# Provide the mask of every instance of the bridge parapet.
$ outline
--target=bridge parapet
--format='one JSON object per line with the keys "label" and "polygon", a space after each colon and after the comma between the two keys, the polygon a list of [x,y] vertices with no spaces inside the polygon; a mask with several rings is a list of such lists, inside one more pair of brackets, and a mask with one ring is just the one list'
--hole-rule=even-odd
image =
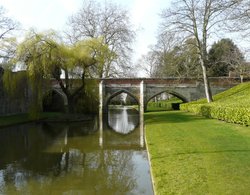
{"label": "bridge parapet", "polygon": [[[103,83],[107,85],[112,84],[138,84],[138,86],[142,80],[146,84],[190,84],[194,84],[198,82],[203,82],[203,78],[198,78],[192,77],[188,78],[176,77],[168,77],[164,78],[107,78],[101,79],[99,80],[104,82]],[[220,85],[235,85],[240,83],[241,82],[241,78],[239,77],[209,77],[209,80],[211,84]],[[243,78],[244,82],[250,81],[250,77]]]}
{"label": "bridge parapet", "polygon": [[[108,105],[109,100],[120,93],[124,92],[133,97],[140,103],[141,97],[140,85],[143,81],[143,100],[145,109],[149,100],[158,95],[164,92],[169,93],[181,99],[185,102],[196,100],[205,97],[205,94],[203,80],[202,78],[109,78],[105,79],[101,79],[103,86],[104,91],[103,94],[103,103],[104,107]],[[211,86],[212,94],[214,95],[227,89],[239,84],[242,80],[240,78],[224,77],[210,77],[209,79]],[[244,78],[244,81],[250,81],[250,78]]]}

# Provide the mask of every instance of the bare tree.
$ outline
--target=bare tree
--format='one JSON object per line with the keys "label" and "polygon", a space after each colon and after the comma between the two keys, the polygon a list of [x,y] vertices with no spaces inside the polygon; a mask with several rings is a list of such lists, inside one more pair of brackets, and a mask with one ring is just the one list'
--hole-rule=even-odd
{"label": "bare tree", "polygon": [[158,54],[157,51],[150,50],[152,51],[147,52],[147,54],[140,56],[142,57],[138,60],[137,65],[136,67],[144,72],[145,72],[146,76],[151,78],[154,77],[158,77],[162,75],[159,75],[157,70],[158,70],[161,63],[159,62],[161,55]]}
{"label": "bare tree", "polygon": [[13,38],[13,32],[18,29],[19,24],[10,18],[6,16],[6,12],[4,8],[1,5],[0,8],[0,58],[1,62],[8,60],[13,54],[15,50],[16,45],[15,38]]}
{"label": "bare tree", "polygon": [[168,76],[166,73],[165,75],[166,69],[165,65],[168,63],[168,59],[166,58],[167,54],[171,52],[173,48],[179,45],[179,40],[175,35],[175,34],[167,32],[160,32],[157,37],[157,43],[154,45],[150,46],[150,50],[138,60],[137,65],[136,67],[140,68],[142,70],[146,73],[147,76],[152,77],[161,77]]}
{"label": "bare tree", "polygon": [[135,33],[132,29],[127,11],[115,4],[105,1],[105,3],[101,4],[93,0],[85,0],[81,9],[77,13],[70,17],[68,23],[69,29],[67,35],[71,42],[74,43],[80,40],[88,38],[95,38],[102,37],[105,45],[106,43],[112,52],[118,54],[109,59],[105,64],[103,70],[99,73],[98,77],[110,77],[115,76],[119,73],[126,71],[130,65],[130,58],[132,50],[131,45],[135,37]]}
{"label": "bare tree", "polygon": [[250,32],[250,1],[248,0],[235,0],[235,2],[237,5],[230,13],[228,16],[228,17],[232,22],[228,24],[226,24],[230,32],[237,32],[237,33],[241,32],[243,36],[244,40],[245,38],[249,38]]}
{"label": "bare tree", "polygon": [[154,76],[159,77],[200,77],[201,69],[199,65],[198,60],[197,50],[193,43],[194,43],[194,39],[187,39],[183,41],[181,38],[168,33],[158,35],[158,41],[156,45],[152,47],[150,52],[148,52],[147,57],[149,62],[153,61],[151,59],[155,59],[154,62],[158,62],[154,64]]}
{"label": "bare tree", "polygon": [[162,13],[162,17],[164,21],[162,24],[162,26],[165,30],[181,34],[185,38],[195,38],[195,46],[197,49],[197,53],[199,57],[199,62],[202,68],[203,77],[204,81],[206,97],[208,102],[213,102],[209,81],[207,74],[207,65],[208,51],[207,53],[208,40],[211,36],[216,34],[216,32],[220,32],[221,27],[225,22],[228,18],[228,12],[236,3],[230,0],[173,0],[172,5],[169,9],[165,9]]}

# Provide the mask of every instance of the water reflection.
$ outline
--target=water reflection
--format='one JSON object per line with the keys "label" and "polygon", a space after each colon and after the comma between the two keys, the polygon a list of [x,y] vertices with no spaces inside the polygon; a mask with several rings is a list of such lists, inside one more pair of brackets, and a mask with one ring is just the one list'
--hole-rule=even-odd
{"label": "water reflection", "polygon": [[138,125],[139,123],[139,112],[134,109],[129,108],[125,106],[124,106],[117,108],[113,108],[109,109],[108,118],[108,123],[111,128],[117,132],[123,134],[127,134],[134,130]]}
{"label": "water reflection", "polygon": [[138,127],[132,132],[126,136],[118,134],[108,130],[106,124],[104,124],[102,139],[104,140],[102,147],[99,146],[99,138],[98,129],[95,122],[87,123],[65,124],[46,124],[38,125],[32,124],[15,127],[0,129],[0,194],[103,194],[153,194],[152,190],[146,151],[145,148],[140,147],[138,140],[140,140],[140,131]]}

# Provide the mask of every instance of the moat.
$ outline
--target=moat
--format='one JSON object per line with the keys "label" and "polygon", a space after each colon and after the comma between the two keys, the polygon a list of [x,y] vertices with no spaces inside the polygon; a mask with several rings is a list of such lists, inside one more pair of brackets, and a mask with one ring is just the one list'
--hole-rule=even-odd
{"label": "moat", "polygon": [[98,124],[98,118],[93,121],[63,124],[64,123],[56,123],[26,124],[0,129],[0,194],[105,194],[153,194],[150,172],[147,153],[142,135],[141,126],[138,111],[126,108],[115,109],[109,110],[108,117],[104,117],[103,126],[101,133]]}

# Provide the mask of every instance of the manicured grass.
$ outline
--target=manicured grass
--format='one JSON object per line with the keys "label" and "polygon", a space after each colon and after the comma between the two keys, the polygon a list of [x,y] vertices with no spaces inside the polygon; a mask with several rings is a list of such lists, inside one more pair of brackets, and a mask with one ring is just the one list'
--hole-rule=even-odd
{"label": "manicured grass", "polygon": [[147,144],[150,156],[151,163],[156,195],[177,194],[210,194],[214,195],[227,194],[249,194],[250,190],[250,127],[246,127],[227,123],[212,119],[208,119],[182,112],[173,111],[169,112],[153,112],[145,114],[145,123]]}

